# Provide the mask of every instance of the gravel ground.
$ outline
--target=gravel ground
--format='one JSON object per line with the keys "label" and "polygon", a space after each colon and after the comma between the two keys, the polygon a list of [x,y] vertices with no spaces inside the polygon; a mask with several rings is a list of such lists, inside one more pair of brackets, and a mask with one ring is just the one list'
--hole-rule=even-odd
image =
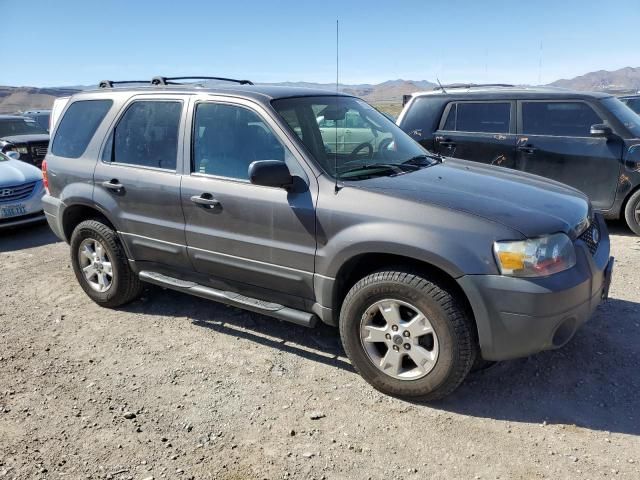
{"label": "gravel ground", "polygon": [[352,369],[339,344],[336,330],[328,327],[309,330],[181,294],[149,287],[141,300],[119,310],[104,310],[88,300],[77,284],[70,265],[67,245],[56,241],[45,225],[0,234],[0,479],[102,478],[107,479],[215,478],[220,479],[305,478],[328,479],[421,479],[640,478],[640,240],[618,225],[612,225],[613,253],[617,259],[610,299],[564,349],[498,365],[471,376],[455,394],[444,401],[427,405],[392,399],[373,390]]}

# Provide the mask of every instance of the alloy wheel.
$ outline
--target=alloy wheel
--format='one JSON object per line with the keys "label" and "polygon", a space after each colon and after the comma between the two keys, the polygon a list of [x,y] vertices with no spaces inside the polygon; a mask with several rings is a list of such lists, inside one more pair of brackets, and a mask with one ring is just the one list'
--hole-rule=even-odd
{"label": "alloy wheel", "polygon": [[98,292],[105,292],[111,287],[113,280],[113,271],[111,262],[105,248],[98,240],[91,238],[86,238],[80,245],[78,251],[78,258],[80,267],[87,282],[92,289]]}
{"label": "alloy wheel", "polygon": [[360,325],[360,336],[362,345],[370,360],[380,371],[394,378],[402,380],[415,380],[426,376],[435,366],[438,358],[439,346],[437,335],[427,316],[416,307],[407,302],[395,299],[386,299],[373,303],[363,314]]}

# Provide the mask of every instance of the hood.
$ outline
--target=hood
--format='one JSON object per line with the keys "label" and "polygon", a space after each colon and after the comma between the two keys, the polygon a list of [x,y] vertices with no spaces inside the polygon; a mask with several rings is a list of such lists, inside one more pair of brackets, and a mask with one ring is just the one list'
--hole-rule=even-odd
{"label": "hood", "polygon": [[27,134],[23,135],[15,135],[7,136],[0,138],[0,141],[8,142],[14,144],[26,143],[37,142],[48,142],[50,138],[48,134]]}
{"label": "hood", "polygon": [[583,220],[591,214],[588,198],[579,191],[563,184],[541,177],[504,168],[456,159],[445,159],[442,163],[413,172],[391,177],[380,177],[359,181],[345,182],[348,186],[381,192],[385,194],[418,202],[434,204],[475,215],[504,225],[518,231],[528,238],[556,232],[564,232],[575,238],[574,229],[579,226],[583,228]]}
{"label": "hood", "polygon": [[24,183],[36,181],[42,179],[42,172],[36,167],[19,160],[11,159],[7,161],[0,160],[0,187],[18,185]]}

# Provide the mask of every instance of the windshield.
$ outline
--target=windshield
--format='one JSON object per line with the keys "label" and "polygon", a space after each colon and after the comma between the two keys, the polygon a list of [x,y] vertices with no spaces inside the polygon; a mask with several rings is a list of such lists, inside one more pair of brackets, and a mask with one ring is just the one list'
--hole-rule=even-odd
{"label": "windshield", "polygon": [[36,134],[47,134],[48,132],[37,124],[36,121],[30,118],[17,118],[13,119],[8,119],[0,120],[0,137],[3,137],[15,135]]}
{"label": "windshield", "polygon": [[356,98],[339,96],[319,96],[282,99],[273,101],[273,106],[295,134],[300,138],[320,166],[332,177],[354,180],[370,177],[376,175],[391,175],[403,173],[434,164],[438,161],[436,156],[428,152],[408,136],[390,120],[365,102]]}
{"label": "windshield", "polygon": [[619,100],[619,99],[612,97],[602,99],[602,102],[629,131],[636,137],[640,137],[640,116]]}
{"label": "windshield", "polygon": [[5,161],[11,160],[8,158],[10,157],[8,157],[2,153],[0,153],[0,162]]}

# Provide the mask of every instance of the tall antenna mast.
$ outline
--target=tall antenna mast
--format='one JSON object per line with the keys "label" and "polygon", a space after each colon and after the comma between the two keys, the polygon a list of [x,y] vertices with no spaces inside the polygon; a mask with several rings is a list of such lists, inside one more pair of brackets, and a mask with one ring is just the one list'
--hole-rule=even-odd
{"label": "tall antenna mast", "polygon": [[[339,99],[338,95],[339,91],[339,21],[340,20],[336,19],[336,112],[338,111],[339,105],[338,106]],[[334,122],[335,130],[335,136],[334,159],[334,173],[335,181],[334,190],[336,193],[339,191],[338,178],[338,163],[337,159],[338,139],[338,135],[337,118]]]}

